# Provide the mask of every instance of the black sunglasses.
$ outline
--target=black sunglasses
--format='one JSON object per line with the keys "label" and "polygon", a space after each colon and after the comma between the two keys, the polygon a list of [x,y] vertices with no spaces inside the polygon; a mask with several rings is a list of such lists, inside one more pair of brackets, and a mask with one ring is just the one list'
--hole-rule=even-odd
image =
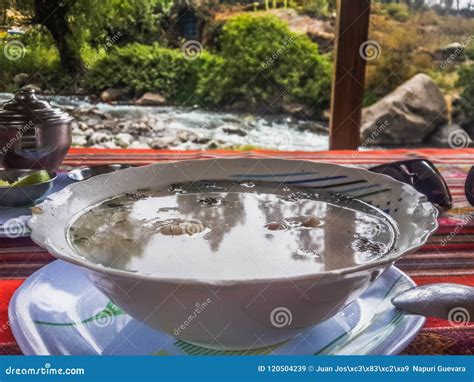
{"label": "black sunglasses", "polygon": [[[409,160],[393,162],[369,168],[370,171],[387,175],[397,180],[412,186],[419,192],[427,196],[428,200],[432,203],[445,208],[452,208],[452,197],[448,187],[442,176],[432,162],[426,159],[413,159]],[[474,201],[474,171],[472,168],[469,174],[471,177],[470,188],[472,200]],[[469,202],[473,204],[469,198]]]}
{"label": "black sunglasses", "polygon": [[466,182],[464,187],[465,195],[469,203],[474,206],[474,165],[470,170],[467,177]]}

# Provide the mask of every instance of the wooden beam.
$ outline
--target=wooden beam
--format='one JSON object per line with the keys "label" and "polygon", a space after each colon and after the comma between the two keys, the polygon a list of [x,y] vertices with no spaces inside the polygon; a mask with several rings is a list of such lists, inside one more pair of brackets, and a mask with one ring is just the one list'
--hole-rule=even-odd
{"label": "wooden beam", "polygon": [[330,149],[357,149],[360,145],[360,132],[362,105],[364,94],[364,89],[366,62],[360,53],[360,48],[368,39],[371,0],[337,0],[337,20],[335,60],[331,107],[330,138]]}

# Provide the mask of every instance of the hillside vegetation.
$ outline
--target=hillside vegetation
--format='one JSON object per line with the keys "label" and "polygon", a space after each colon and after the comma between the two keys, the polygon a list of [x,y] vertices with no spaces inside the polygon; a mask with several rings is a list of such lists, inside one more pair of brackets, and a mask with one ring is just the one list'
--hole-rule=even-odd
{"label": "hillside vegetation", "polygon": [[[98,3],[91,0],[62,3],[58,0],[14,2],[7,21],[12,25],[18,24],[24,34],[3,34],[0,47],[4,53],[0,58],[0,91],[11,91],[28,82],[48,93],[99,93],[110,88],[125,88],[129,97],[133,99],[146,92],[160,93],[169,104],[196,105],[206,108],[238,107],[265,112],[277,112],[290,109],[302,111],[306,116],[319,117],[329,106],[334,20],[333,2],[325,0],[306,1],[294,10],[266,10],[263,1],[256,11],[250,6],[223,5],[216,1],[187,1],[129,0]],[[468,106],[474,104],[472,87],[474,40],[474,18],[419,6],[424,2],[408,1],[410,6],[403,4],[374,4],[371,20],[370,37],[376,44],[376,57],[368,61],[365,105],[371,104],[417,73],[424,72],[431,76],[448,95],[463,95]],[[45,22],[34,24],[35,14],[45,11],[34,6],[43,2],[45,7],[57,5],[64,11],[63,20],[67,26],[62,37],[54,33],[54,26]],[[300,17],[315,20],[311,27],[303,27]],[[463,48],[453,53],[444,48],[454,43]],[[179,24],[186,17],[190,23]],[[66,60],[68,54],[74,59]]]}

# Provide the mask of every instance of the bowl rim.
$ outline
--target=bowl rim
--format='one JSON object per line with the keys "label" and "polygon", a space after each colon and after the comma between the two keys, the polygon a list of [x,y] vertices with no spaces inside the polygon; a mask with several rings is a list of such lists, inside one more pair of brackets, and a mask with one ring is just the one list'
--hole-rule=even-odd
{"label": "bowl rim", "polygon": [[[94,263],[85,258],[78,255],[66,238],[68,248],[62,251],[57,249],[47,237],[43,238],[36,227],[37,223],[36,216],[42,216],[42,212],[36,213],[27,221],[27,225],[31,232],[31,241],[44,248],[55,257],[85,268],[94,272],[130,279],[153,281],[181,284],[199,284],[225,286],[246,283],[265,283],[281,281],[299,281],[307,279],[319,279],[331,277],[339,277],[373,269],[387,268],[400,258],[415,251],[425,245],[432,233],[438,229],[438,219],[439,211],[426,197],[411,186],[385,175],[371,172],[367,169],[354,166],[349,166],[332,163],[313,161],[301,159],[287,159],[271,158],[214,158],[198,160],[207,162],[216,161],[232,161],[236,159],[282,161],[288,162],[295,161],[317,164],[330,165],[356,170],[376,178],[383,179],[404,188],[408,188],[414,195],[418,196],[418,203],[423,204],[431,210],[428,218],[432,219],[423,238],[415,244],[411,244],[402,250],[393,247],[384,257],[370,262],[333,270],[296,275],[256,278],[216,279],[172,277],[135,272],[117,269]],[[98,175],[83,181],[70,184],[58,193],[63,193],[76,186],[86,182],[90,183],[123,171],[134,171],[163,164],[185,164],[195,163],[197,160],[182,160],[172,161],[162,161],[144,166],[127,168],[111,173]],[[39,211],[43,210],[51,199],[47,199],[38,205]],[[78,215],[69,216],[69,222]],[[64,235],[67,235],[67,225],[64,229]],[[69,254],[68,251],[73,252],[76,256]],[[396,232],[397,238],[401,232]],[[95,203],[88,205],[92,207]],[[378,210],[385,214],[382,210]]]}
{"label": "bowl rim", "polygon": [[[52,182],[57,178],[58,174],[56,171],[52,170],[46,170],[50,176],[50,179],[44,182],[36,183],[18,187],[16,186],[0,186],[0,191],[4,190],[15,189],[13,188],[22,189],[26,189],[32,187],[38,187],[36,186],[47,184]],[[2,169],[4,170],[0,170],[0,175],[3,171],[3,173],[11,171],[31,171],[33,172],[40,171],[43,169]]]}

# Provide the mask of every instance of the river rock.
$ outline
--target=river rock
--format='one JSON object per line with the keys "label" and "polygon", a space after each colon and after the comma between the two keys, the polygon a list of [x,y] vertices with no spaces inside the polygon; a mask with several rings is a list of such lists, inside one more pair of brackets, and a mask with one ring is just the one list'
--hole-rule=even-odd
{"label": "river rock", "polygon": [[168,138],[164,137],[162,138],[156,138],[150,139],[148,143],[151,148],[154,149],[165,149],[170,147],[174,142],[174,138]]}
{"label": "river rock", "polygon": [[26,73],[18,73],[13,77],[13,81],[16,87],[19,88],[25,86],[29,81],[30,75]]}
{"label": "river rock", "polygon": [[99,117],[103,120],[111,119],[112,118],[110,114],[103,110],[96,108],[92,108],[90,112],[95,115]]}
{"label": "river rock", "polygon": [[238,127],[224,127],[223,126],[222,131],[228,134],[241,136],[242,137],[247,135],[247,132],[244,130]]}
{"label": "river rock", "polygon": [[96,131],[98,132],[94,132],[90,138],[91,144],[94,145],[102,145],[106,142],[114,140],[112,134],[106,131]]}
{"label": "river rock", "polygon": [[165,105],[166,103],[166,98],[159,94],[158,93],[146,92],[135,102],[137,105],[148,106],[158,106]]}
{"label": "river rock", "polygon": [[37,93],[41,93],[42,91],[41,87],[38,85],[33,83],[29,83],[22,87],[33,90]]}
{"label": "river rock", "polygon": [[[287,23],[291,31],[297,34],[306,34],[310,39],[318,44],[319,51],[324,53],[332,51],[333,49],[335,34],[334,23],[326,18],[318,18],[299,12],[294,9],[278,9],[269,11],[274,14],[286,23]],[[287,41],[291,43],[291,39]]]}
{"label": "river rock", "polygon": [[211,139],[210,138],[205,136],[199,135],[197,140],[194,142],[201,145],[209,143]]}
{"label": "river rock", "polygon": [[305,121],[298,124],[297,129],[300,131],[307,131],[315,133],[326,133],[330,130],[328,124],[325,124],[312,121]]}
{"label": "river rock", "polygon": [[124,100],[126,100],[130,91],[128,88],[111,88],[102,92],[100,96],[100,100],[103,102],[114,102]]}
{"label": "river rock", "polygon": [[100,143],[92,145],[93,148],[98,148],[113,149],[120,148],[112,141],[105,141]]}
{"label": "river rock", "polygon": [[131,145],[134,140],[134,138],[131,134],[125,133],[119,133],[115,138],[115,143],[119,146],[125,148],[126,148]]}
{"label": "river rock", "polygon": [[176,138],[180,141],[184,143],[185,142],[195,142],[198,140],[198,136],[194,133],[186,131],[181,131],[177,133]]}
{"label": "river rock", "polygon": [[147,117],[142,117],[136,120],[132,120],[128,126],[123,130],[129,132],[147,133],[153,130],[153,127],[150,121]]}
{"label": "river rock", "polygon": [[457,96],[452,99],[451,106],[451,121],[456,124],[459,124],[463,129],[470,130],[474,129],[474,118],[469,117],[465,111],[466,107],[466,102],[461,96]]}
{"label": "river rock", "polygon": [[86,129],[88,130],[83,131],[83,135],[88,138],[90,138],[94,132],[95,131],[91,128]]}
{"label": "river rock", "polygon": [[150,146],[145,142],[134,141],[129,147],[131,149],[150,149]]}
{"label": "river rock", "polygon": [[465,53],[465,49],[464,45],[459,42],[454,42],[447,45],[442,48],[435,51],[434,57],[440,61],[442,60],[449,61],[444,64],[454,61],[465,61],[466,59]]}
{"label": "river rock", "polygon": [[421,143],[438,128],[448,122],[448,116],[446,100],[438,87],[429,76],[422,74],[417,74],[378,102],[363,110],[363,114],[361,130],[362,140],[367,145],[379,145],[412,144]]}
{"label": "river rock", "polygon": [[83,131],[76,127],[77,128],[72,128],[71,131],[72,135],[85,135],[84,132],[85,131]]}
{"label": "river rock", "polygon": [[216,141],[212,140],[211,140],[207,146],[208,151],[209,150],[213,150],[219,148],[219,144]]}
{"label": "river rock", "polygon": [[472,135],[465,129],[460,125],[451,123],[451,124],[440,127],[432,136],[430,142],[435,146],[437,142],[442,147],[447,147],[455,149],[459,148],[463,148],[471,146],[473,141],[474,136]]}
{"label": "river rock", "polygon": [[86,137],[83,135],[73,135],[72,138],[72,146],[77,146],[82,147],[86,146],[88,142],[87,141]]}
{"label": "river rock", "polygon": [[296,103],[282,103],[281,108],[282,112],[289,115],[297,117],[303,117],[308,115],[305,105],[300,104]]}
{"label": "river rock", "polygon": [[76,124],[78,124],[78,128],[84,131],[89,129],[89,125],[87,123],[80,121]]}
{"label": "river rock", "polygon": [[444,124],[446,125],[441,126],[432,134],[428,137],[427,142],[430,146],[439,147],[449,147],[450,137],[453,131],[457,131],[461,128],[457,125],[450,126],[449,124]]}

